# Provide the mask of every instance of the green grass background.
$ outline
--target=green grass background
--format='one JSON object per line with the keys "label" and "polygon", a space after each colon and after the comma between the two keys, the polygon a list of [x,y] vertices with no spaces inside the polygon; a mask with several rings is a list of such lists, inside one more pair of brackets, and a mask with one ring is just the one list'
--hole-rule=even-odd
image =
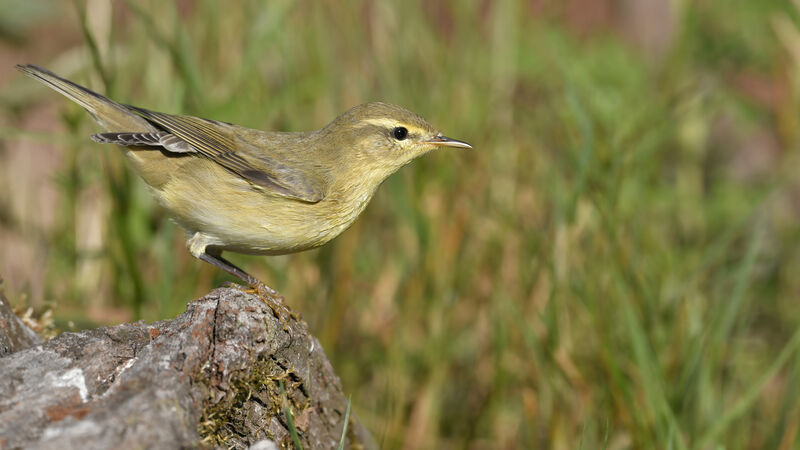
{"label": "green grass background", "polygon": [[[424,449],[609,448],[787,449],[800,447],[800,166],[798,156],[800,77],[800,13],[790,0],[667,1],[667,45],[653,47],[616,20],[636,2],[546,1],[181,1],[24,2],[25,6],[6,0],[0,35],[17,59],[3,63],[38,63],[119,100],[160,111],[199,115],[262,129],[299,130],[317,129],[354,104],[377,100],[400,104],[422,115],[447,135],[473,143],[474,151],[442,150],[419,159],[386,181],[356,225],[323,249],[283,257],[228,256],[282,293],[320,339],[353,402],[354,411],[384,448]],[[30,79],[8,74],[0,98],[3,161],[20,148],[58,148],[55,173],[35,183],[55,187],[47,224],[23,218],[12,206],[29,185],[7,178],[0,196],[1,247],[28,246],[42,258],[5,284],[14,303],[52,310],[61,329],[137,319],[154,320],[178,315],[189,301],[231,278],[189,256],[182,232],[157,208],[119,153],[87,139],[97,128],[86,113]],[[48,104],[56,129],[25,127],[27,113]],[[56,48],[36,46],[51,27],[70,31]],[[26,209],[35,218],[40,205],[31,199]],[[88,233],[97,235],[97,245],[85,245]],[[18,264],[6,251],[6,268]],[[84,217],[100,221],[92,229]]]}

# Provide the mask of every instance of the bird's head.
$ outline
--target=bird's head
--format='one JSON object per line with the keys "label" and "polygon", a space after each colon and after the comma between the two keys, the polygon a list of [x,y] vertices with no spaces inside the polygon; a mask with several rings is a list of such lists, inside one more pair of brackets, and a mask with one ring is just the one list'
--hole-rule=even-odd
{"label": "bird's head", "polygon": [[345,159],[346,164],[356,165],[380,179],[384,179],[415,158],[439,147],[472,148],[468,143],[444,136],[421,117],[401,107],[385,103],[375,102],[360,105],[352,108],[338,117],[322,130],[323,138],[330,140]]}

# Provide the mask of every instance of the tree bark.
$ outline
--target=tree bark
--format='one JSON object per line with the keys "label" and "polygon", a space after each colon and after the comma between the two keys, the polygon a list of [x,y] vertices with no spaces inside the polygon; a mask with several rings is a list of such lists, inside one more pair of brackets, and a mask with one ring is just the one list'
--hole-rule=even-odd
{"label": "tree bark", "polygon": [[[291,428],[305,449],[336,448],[342,435],[348,401],[317,339],[310,335],[306,323],[291,317],[289,310],[270,299],[233,288],[221,288],[188,305],[186,312],[174,319],[150,324],[140,322],[73,333],[63,333],[43,344],[27,341],[22,344],[4,344],[20,341],[7,332],[8,327],[0,327],[0,351],[8,346],[6,354],[0,353],[0,449],[20,447],[63,450],[70,448],[179,448],[209,447],[246,448],[253,446],[268,448],[268,439],[282,448],[295,448]],[[345,436],[345,448],[377,448],[370,436],[351,413]]]}

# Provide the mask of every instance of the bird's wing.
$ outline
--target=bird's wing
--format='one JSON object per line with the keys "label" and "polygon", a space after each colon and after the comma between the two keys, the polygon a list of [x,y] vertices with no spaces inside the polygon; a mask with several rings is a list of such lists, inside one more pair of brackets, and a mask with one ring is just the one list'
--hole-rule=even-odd
{"label": "bird's wing", "polygon": [[[210,120],[189,116],[164,114],[126,105],[131,110],[188,145],[198,153],[254,184],[282,196],[310,203],[316,203],[323,199],[326,193],[326,185],[320,178],[298,168],[261,154],[256,157],[250,156],[246,150],[239,151],[243,143],[238,143],[230,125]],[[165,139],[159,135],[159,140]]]}
{"label": "bird's wing", "polygon": [[169,132],[155,132],[137,133],[125,132],[121,133],[117,132],[109,132],[91,135],[91,137],[94,142],[115,144],[125,146],[139,146],[162,147],[170,153],[198,153],[193,147]]}

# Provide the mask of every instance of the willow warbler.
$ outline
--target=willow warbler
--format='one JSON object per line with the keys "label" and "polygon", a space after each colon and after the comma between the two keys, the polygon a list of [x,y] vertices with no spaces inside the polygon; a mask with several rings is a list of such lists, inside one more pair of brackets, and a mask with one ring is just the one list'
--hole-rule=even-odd
{"label": "willow warbler", "polygon": [[192,255],[230,273],[251,285],[259,286],[258,280],[222,257],[222,251],[274,255],[291,253],[322,246],[349,227],[364,209],[381,183],[394,172],[417,157],[439,147],[472,148],[465,142],[445,137],[419,116],[401,107],[384,103],[367,103],[352,108],[319,130],[306,132],[265,132],[219,121],[183,115],[165,114],[119,103],[34,65],[18,65],[19,70],[64,95],[87,110],[106,132],[90,136],[95,142],[119,145],[158,201],[187,233],[187,247]]}

